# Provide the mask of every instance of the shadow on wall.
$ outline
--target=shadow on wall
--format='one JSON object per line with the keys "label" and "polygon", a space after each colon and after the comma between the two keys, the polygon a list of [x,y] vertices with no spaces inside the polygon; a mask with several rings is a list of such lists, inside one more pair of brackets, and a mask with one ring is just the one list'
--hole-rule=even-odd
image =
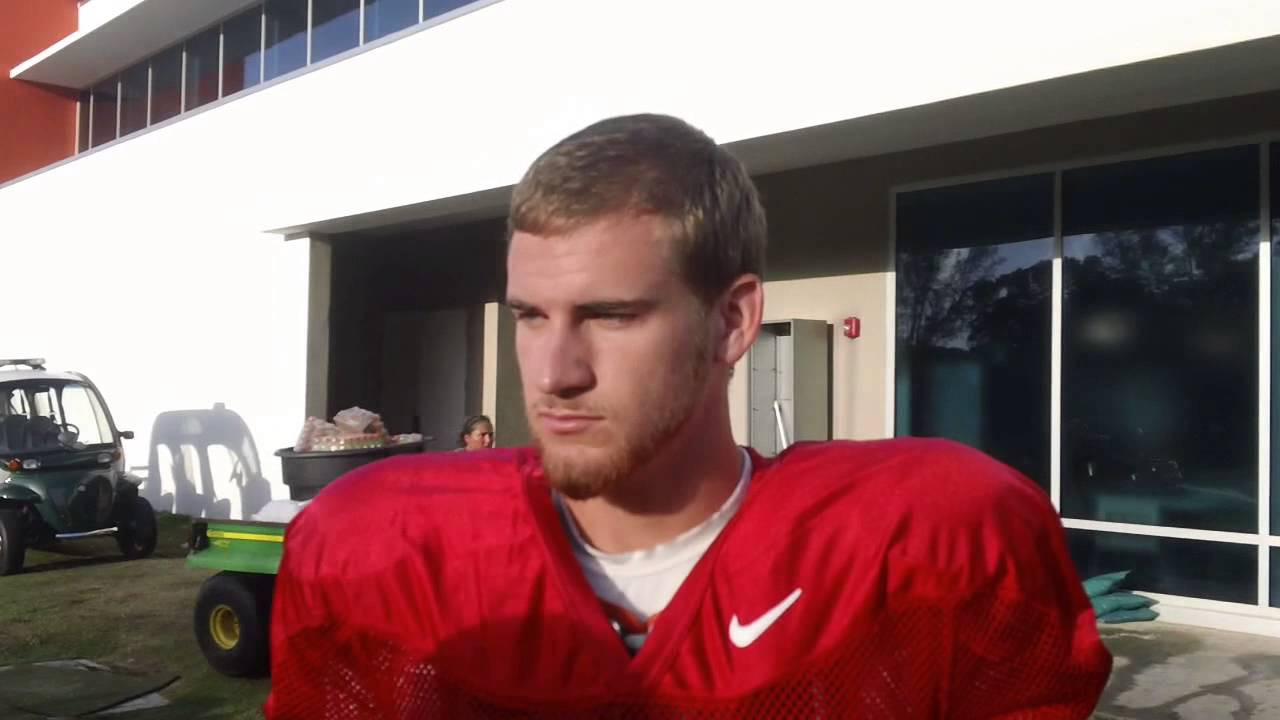
{"label": "shadow on wall", "polygon": [[209,410],[184,410],[165,412],[158,415],[151,430],[149,458],[141,493],[156,510],[220,519],[250,517],[272,499],[270,485],[262,475],[260,458],[251,433],[241,416],[219,403]]}

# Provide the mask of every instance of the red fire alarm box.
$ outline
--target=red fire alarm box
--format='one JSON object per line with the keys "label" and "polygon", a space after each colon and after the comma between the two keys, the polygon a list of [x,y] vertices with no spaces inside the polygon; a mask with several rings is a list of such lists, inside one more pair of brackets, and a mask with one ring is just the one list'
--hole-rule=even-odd
{"label": "red fire alarm box", "polygon": [[860,336],[860,318],[851,316],[845,318],[843,322],[844,334],[845,338],[854,339]]}

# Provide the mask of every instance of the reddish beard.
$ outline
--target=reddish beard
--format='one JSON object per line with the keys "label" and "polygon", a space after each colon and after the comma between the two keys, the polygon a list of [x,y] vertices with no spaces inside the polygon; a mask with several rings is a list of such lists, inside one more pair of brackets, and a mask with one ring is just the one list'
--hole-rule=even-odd
{"label": "reddish beard", "polygon": [[[622,484],[681,431],[704,397],[709,370],[709,360],[706,343],[699,343],[669,382],[657,382],[653,392],[640,395],[640,400],[632,410],[621,414],[615,409],[546,396],[526,405],[526,411],[546,476],[552,487],[571,499],[584,500],[603,495]],[[544,436],[538,421],[538,412],[549,411],[589,414],[604,418],[607,426],[599,430],[604,436],[580,440],[565,440]]]}

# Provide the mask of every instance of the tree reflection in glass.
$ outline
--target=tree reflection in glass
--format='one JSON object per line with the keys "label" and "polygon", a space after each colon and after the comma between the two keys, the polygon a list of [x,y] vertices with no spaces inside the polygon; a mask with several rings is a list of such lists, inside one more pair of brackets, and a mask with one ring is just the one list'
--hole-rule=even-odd
{"label": "tree reflection in glass", "polygon": [[1049,353],[1052,270],[1053,176],[1037,175],[899,194],[897,202],[896,435],[945,437],[972,445],[1017,469],[1047,489],[1049,477]]}
{"label": "tree reflection in glass", "polygon": [[1258,310],[1258,156],[1254,146],[1073,170],[1063,174],[1064,278],[1062,362],[1062,509],[1064,516],[1119,522],[1245,532],[1257,531]]}

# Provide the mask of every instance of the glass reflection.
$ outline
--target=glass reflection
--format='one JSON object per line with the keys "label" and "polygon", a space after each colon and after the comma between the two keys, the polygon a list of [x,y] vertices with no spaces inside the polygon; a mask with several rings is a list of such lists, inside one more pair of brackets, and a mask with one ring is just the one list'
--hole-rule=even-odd
{"label": "glass reflection", "polygon": [[1065,516],[1120,522],[1246,532],[1257,530],[1257,361],[1258,149],[1247,147],[1073,170],[1063,174],[1064,276],[1062,363],[1062,511]]}
{"label": "glass reflection", "polygon": [[221,96],[225,97],[258,84],[262,68],[263,10],[261,6],[257,6],[224,23],[223,28],[223,63]]}
{"label": "glass reflection", "polygon": [[153,57],[151,63],[151,103],[150,124],[156,124],[179,114],[181,103],[181,84],[182,46],[179,45],[162,52]]}
{"label": "glass reflection", "polygon": [[[1271,364],[1271,458],[1270,462],[1271,502],[1271,534],[1280,536],[1280,371],[1280,292],[1280,254],[1275,250],[1280,239],[1280,144],[1271,144],[1269,148],[1271,233],[1271,340],[1272,347]],[[1274,559],[1272,565],[1273,573],[1277,572]],[[1272,595],[1273,601],[1279,596],[1273,591]]]}
{"label": "glass reflection", "polygon": [[307,0],[270,0],[266,3],[265,70],[265,78],[269,80],[305,66],[307,62]]}
{"label": "glass reflection", "polygon": [[428,19],[439,16],[456,9],[472,3],[475,0],[424,0],[424,18]]}
{"label": "glass reflection", "polygon": [[359,0],[312,0],[311,62],[318,62],[341,52],[359,46],[360,36]]}
{"label": "glass reflection", "polygon": [[1269,562],[1270,568],[1270,587],[1269,591],[1270,603],[1271,607],[1280,607],[1280,548],[1269,548],[1270,556]]}
{"label": "glass reflection", "polygon": [[419,6],[418,0],[365,0],[365,43],[418,23]]}
{"label": "glass reflection", "polygon": [[148,63],[144,62],[125,71],[121,76],[120,136],[124,136],[147,127],[148,79],[149,75]]}
{"label": "glass reflection", "polygon": [[[218,99],[219,89],[219,28],[215,27],[188,40],[186,46],[185,95],[185,109],[190,110]],[[229,31],[227,41],[229,61],[235,48],[235,40]],[[228,81],[233,84],[237,79],[235,72],[229,72]],[[228,62],[226,67],[231,68],[235,66],[233,62]],[[253,80],[257,81],[257,72],[255,68]],[[233,23],[229,22],[226,27],[231,28]]]}
{"label": "glass reflection", "polygon": [[117,78],[113,77],[94,86],[92,90],[93,101],[92,114],[92,130],[91,145],[95,147],[115,139],[117,127]]}
{"label": "glass reflection", "polygon": [[1117,571],[1130,570],[1125,586],[1135,590],[1249,604],[1257,603],[1257,545],[1224,543],[1069,529],[1067,533],[1070,553],[1081,577],[1086,578]]}
{"label": "glass reflection", "polygon": [[897,202],[896,435],[947,437],[976,447],[1019,470],[1046,489],[1049,481],[1049,390],[1053,228],[1053,176],[1038,175],[900,194]]}
{"label": "glass reflection", "polygon": [[78,108],[77,147],[77,152],[83,152],[89,148],[90,115],[89,117],[91,103],[89,91],[81,91],[79,95]]}

